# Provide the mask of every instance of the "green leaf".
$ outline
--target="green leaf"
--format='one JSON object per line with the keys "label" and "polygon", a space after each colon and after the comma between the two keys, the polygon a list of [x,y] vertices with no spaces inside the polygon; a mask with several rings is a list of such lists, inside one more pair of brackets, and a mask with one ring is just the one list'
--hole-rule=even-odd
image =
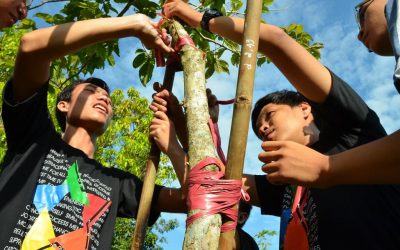
{"label": "green leaf", "polygon": [[240,62],[240,54],[236,53],[235,53],[233,54],[232,54],[231,58],[231,62],[234,66],[238,66]]}
{"label": "green leaf", "polygon": [[110,66],[114,66],[115,65],[115,61],[113,56],[111,55],[107,57],[107,61]]}
{"label": "green leaf", "polygon": [[25,29],[36,29],[35,25],[36,27],[36,25],[35,21],[34,21],[30,19],[27,18],[23,19],[20,23],[20,28]]}
{"label": "green leaf", "polygon": [[52,24],[54,21],[54,19],[52,15],[45,13],[38,13],[34,15],[39,18],[44,20],[46,22]]}
{"label": "green leaf", "polygon": [[239,52],[239,45],[236,43],[230,40],[226,39],[224,41],[224,45],[230,50],[232,51]]}
{"label": "green leaf", "polygon": [[242,7],[243,6],[243,2],[238,0],[233,0],[229,3],[231,4],[232,11],[235,12],[239,11]]}
{"label": "green leaf", "polygon": [[264,64],[267,60],[267,57],[263,56],[265,57],[258,58],[257,61],[257,66],[259,66],[259,67]]}
{"label": "green leaf", "polygon": [[138,68],[142,66],[145,62],[146,64],[147,57],[146,59],[147,55],[144,51],[143,53],[139,53],[134,59],[132,63],[132,64],[134,68]]}
{"label": "green leaf", "polygon": [[151,60],[147,60],[140,68],[139,73],[139,77],[141,82],[143,86],[146,86],[148,82],[149,82],[152,77],[152,75],[154,67],[154,60],[150,61]]}
{"label": "green leaf", "polygon": [[215,70],[213,67],[208,67],[206,70],[205,74],[205,78],[207,79],[209,78],[214,74]]}
{"label": "green leaf", "polygon": [[215,60],[215,62],[214,67],[216,72],[221,73],[228,73],[229,75],[229,65],[226,61],[219,59]]}

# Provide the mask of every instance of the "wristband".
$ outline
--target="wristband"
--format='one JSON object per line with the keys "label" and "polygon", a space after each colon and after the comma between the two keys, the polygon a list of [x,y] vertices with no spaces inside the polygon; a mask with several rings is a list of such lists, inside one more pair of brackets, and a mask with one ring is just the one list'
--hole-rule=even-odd
{"label": "wristband", "polygon": [[222,16],[224,15],[218,10],[213,8],[210,9],[207,9],[204,13],[202,17],[202,19],[200,23],[202,29],[207,31],[211,33],[209,29],[209,23],[211,19]]}

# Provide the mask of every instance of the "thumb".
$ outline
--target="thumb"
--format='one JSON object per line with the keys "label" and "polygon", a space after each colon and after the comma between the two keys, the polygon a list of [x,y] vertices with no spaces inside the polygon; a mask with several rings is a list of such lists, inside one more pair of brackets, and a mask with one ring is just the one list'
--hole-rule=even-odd
{"label": "thumb", "polygon": [[159,82],[155,82],[153,85],[153,90],[157,92],[160,92],[162,89],[162,87],[160,83]]}

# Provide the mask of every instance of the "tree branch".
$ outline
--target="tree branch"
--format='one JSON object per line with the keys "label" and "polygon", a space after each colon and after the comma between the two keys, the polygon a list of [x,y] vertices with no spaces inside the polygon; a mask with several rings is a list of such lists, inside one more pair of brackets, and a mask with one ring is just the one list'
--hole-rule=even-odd
{"label": "tree branch", "polygon": [[69,81],[77,76],[81,73],[82,73],[82,72],[86,66],[86,64],[83,64],[79,70],[78,69],[77,73],[74,74],[68,78],[63,82],[62,82],[60,86],[61,88],[61,90],[63,86]]}
{"label": "tree branch", "polygon": [[44,1],[39,4],[28,8],[30,10],[38,8],[48,3],[62,2],[71,1],[69,0],[46,0],[48,1]]}
{"label": "tree branch", "polygon": [[233,50],[226,46],[222,43],[220,43],[203,35],[201,32],[196,29],[195,30],[201,37],[203,39],[207,41],[215,44],[220,46],[221,47],[222,47],[233,53],[240,53],[240,51]]}
{"label": "tree branch", "polygon": [[133,3],[134,1],[135,0],[131,0],[129,1],[128,1],[124,8],[122,10],[117,16],[120,17],[124,15],[129,9]]}

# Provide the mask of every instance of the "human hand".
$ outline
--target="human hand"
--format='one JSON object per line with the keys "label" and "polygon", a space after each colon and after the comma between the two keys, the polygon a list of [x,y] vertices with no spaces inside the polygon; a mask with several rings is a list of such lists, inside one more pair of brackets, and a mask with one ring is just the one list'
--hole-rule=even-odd
{"label": "human hand", "polygon": [[165,53],[170,53],[174,51],[169,45],[171,41],[170,40],[165,29],[158,29],[158,24],[150,20],[146,15],[140,14],[133,15],[135,26],[135,34],[141,41],[147,49],[159,49]]}
{"label": "human hand", "polygon": [[208,101],[208,105],[210,117],[214,123],[216,123],[218,122],[219,114],[219,106],[217,98],[212,92],[210,89],[207,89],[206,92]]}
{"label": "human hand", "polygon": [[177,150],[180,146],[177,139],[173,122],[172,122],[164,112],[158,111],[154,113],[154,115],[150,125],[149,132],[150,135],[154,140],[161,151],[169,156],[173,152]]}
{"label": "human hand", "polygon": [[329,166],[329,157],[322,154],[306,146],[290,141],[266,141],[262,143],[262,148],[264,151],[259,154],[259,159],[266,164],[261,168],[267,174],[267,179],[274,184],[292,184],[313,187],[329,187],[328,178],[327,174]]}
{"label": "human hand", "polygon": [[164,13],[166,17],[171,18],[175,16],[178,17],[191,27],[199,27],[202,17],[202,13],[199,12],[189,6],[188,4],[181,0],[167,0],[164,5],[163,8]]}
{"label": "human hand", "polygon": [[160,111],[167,113],[170,117],[175,123],[184,121],[184,116],[182,108],[178,100],[175,95],[171,92],[167,90],[162,88],[161,84],[157,82],[156,81],[153,85],[153,89],[158,93],[153,94],[153,100],[150,106],[150,108],[153,112]]}

